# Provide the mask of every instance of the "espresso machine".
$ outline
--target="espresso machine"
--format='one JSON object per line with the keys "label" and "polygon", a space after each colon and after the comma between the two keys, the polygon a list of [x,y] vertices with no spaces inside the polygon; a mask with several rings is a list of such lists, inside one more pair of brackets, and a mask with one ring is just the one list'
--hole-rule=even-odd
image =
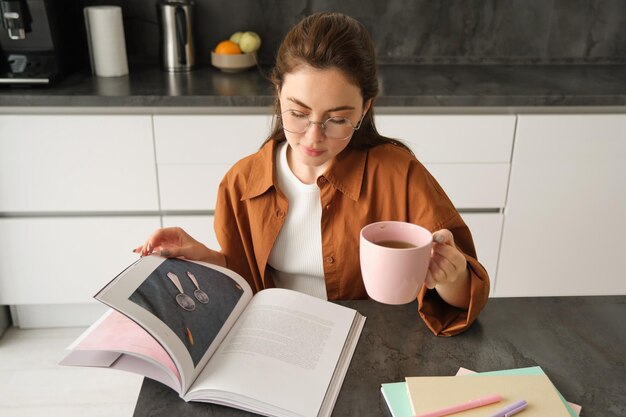
{"label": "espresso machine", "polygon": [[81,44],[81,39],[84,39],[84,27],[80,28],[80,12],[77,0],[0,0],[0,85],[49,85],[57,81],[86,59],[86,46]]}

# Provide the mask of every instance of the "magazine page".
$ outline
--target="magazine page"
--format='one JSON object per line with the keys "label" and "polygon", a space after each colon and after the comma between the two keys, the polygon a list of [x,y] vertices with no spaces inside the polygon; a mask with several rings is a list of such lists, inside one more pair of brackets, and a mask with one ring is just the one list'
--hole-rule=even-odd
{"label": "magazine page", "polygon": [[[332,389],[333,382],[340,387],[365,319],[355,310],[297,292],[283,289],[267,289],[257,293],[230,333],[190,389],[187,400],[206,401],[229,405],[266,415],[285,416],[308,416],[329,415],[340,389]],[[330,388],[333,398],[326,396]],[[342,369],[336,369],[343,359]],[[346,345],[350,354],[345,356]]]}
{"label": "magazine page", "polygon": [[180,375],[169,355],[157,341],[140,326],[125,316],[110,308],[103,316],[92,325],[67,348],[71,351],[59,364],[69,366],[79,366],[102,367],[133,372],[161,382],[180,393]]}
{"label": "magazine page", "polygon": [[124,314],[141,326],[157,340],[169,354],[180,374],[181,394],[184,394],[213,354],[252,297],[252,290],[244,279],[236,273],[220,266],[199,262],[180,259],[169,259],[153,255],[142,258],[124,271],[96,295],[97,299]]}

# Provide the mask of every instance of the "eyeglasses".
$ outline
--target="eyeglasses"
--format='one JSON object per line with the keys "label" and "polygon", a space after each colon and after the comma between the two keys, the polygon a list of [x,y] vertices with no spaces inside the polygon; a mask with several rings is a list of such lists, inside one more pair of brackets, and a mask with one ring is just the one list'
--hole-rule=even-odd
{"label": "eyeglasses", "polygon": [[287,132],[299,134],[305,133],[312,124],[319,124],[325,136],[331,139],[342,140],[346,140],[350,138],[354,131],[358,130],[361,126],[364,115],[360,119],[356,126],[347,118],[341,117],[331,117],[322,122],[314,122],[310,120],[306,114],[296,110],[288,110],[281,113],[280,118],[283,128]]}

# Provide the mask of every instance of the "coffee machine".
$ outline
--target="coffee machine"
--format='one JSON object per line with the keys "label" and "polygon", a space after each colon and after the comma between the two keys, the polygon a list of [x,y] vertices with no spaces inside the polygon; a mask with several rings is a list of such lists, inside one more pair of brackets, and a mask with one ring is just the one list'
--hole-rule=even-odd
{"label": "coffee machine", "polygon": [[84,38],[84,27],[80,28],[80,10],[77,0],[0,0],[0,85],[49,85],[57,81],[85,60],[86,46],[80,44]]}

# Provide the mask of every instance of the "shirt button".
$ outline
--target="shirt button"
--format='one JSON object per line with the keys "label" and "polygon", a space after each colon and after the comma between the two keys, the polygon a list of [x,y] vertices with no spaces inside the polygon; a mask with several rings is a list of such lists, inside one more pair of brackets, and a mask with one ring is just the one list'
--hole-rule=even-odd
{"label": "shirt button", "polygon": [[278,209],[277,209],[275,213],[277,218],[282,218],[286,215],[285,214],[282,210]]}
{"label": "shirt button", "polygon": [[319,177],[317,181],[318,183],[318,184],[322,185],[326,183],[327,179],[326,181],[325,177]]}
{"label": "shirt button", "polygon": [[326,257],[326,262],[330,264],[334,263],[334,257],[330,256],[328,257]]}

